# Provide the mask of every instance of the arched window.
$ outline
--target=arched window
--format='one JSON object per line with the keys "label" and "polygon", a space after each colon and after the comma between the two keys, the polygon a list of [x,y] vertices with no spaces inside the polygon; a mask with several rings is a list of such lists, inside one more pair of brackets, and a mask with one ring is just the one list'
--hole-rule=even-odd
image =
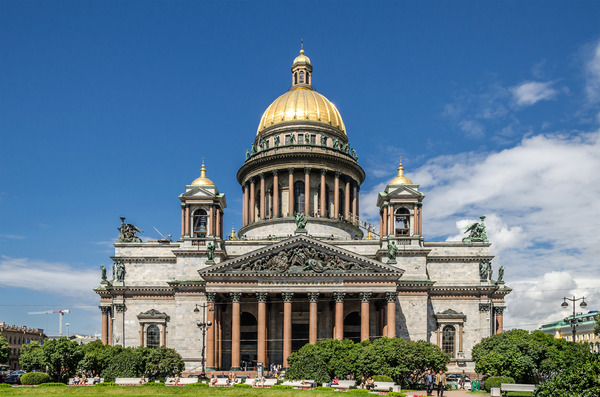
{"label": "arched window", "polygon": [[404,236],[410,234],[410,211],[406,208],[400,208],[395,211],[395,234],[398,236]]}
{"label": "arched window", "polygon": [[454,326],[449,325],[444,327],[442,335],[442,349],[445,353],[449,354],[451,358],[455,358],[455,339],[456,331]]}
{"label": "arched window", "polygon": [[304,71],[300,71],[299,74],[299,82],[300,84],[304,84]]}
{"label": "arched window", "polygon": [[294,84],[298,84],[298,74],[296,73],[294,73]]}
{"label": "arched window", "polygon": [[195,212],[193,218],[193,228],[194,236],[202,238],[206,237],[207,231],[207,213],[204,209],[200,209]]}
{"label": "arched window", "polygon": [[157,325],[149,325],[146,332],[147,341],[146,346],[150,348],[155,348],[160,346],[160,331]]}
{"label": "arched window", "polygon": [[305,185],[303,181],[298,181],[294,183],[294,213],[304,213],[305,204]]}

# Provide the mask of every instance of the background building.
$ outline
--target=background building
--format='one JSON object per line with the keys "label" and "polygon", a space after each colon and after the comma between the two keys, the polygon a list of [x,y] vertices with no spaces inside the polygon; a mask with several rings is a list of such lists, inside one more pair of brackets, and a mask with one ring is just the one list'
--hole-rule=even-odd
{"label": "background building", "polygon": [[600,336],[595,334],[596,320],[600,314],[596,311],[590,311],[587,313],[578,314],[574,317],[577,320],[575,330],[576,331],[575,338],[573,338],[573,329],[570,320],[573,317],[570,315],[560,320],[543,325],[538,329],[547,334],[553,335],[557,338],[562,338],[567,340],[589,344],[590,350],[596,353],[600,353]]}
{"label": "background building", "polygon": [[19,364],[20,350],[23,344],[27,344],[33,341],[42,341],[47,338],[42,329],[30,328],[23,326],[8,325],[3,322],[0,322],[0,334],[5,337],[8,343],[10,353],[8,363],[11,369],[19,369]]}
{"label": "background building", "polygon": [[[452,357],[451,370],[474,370],[470,349],[484,337],[503,331],[504,297],[511,291],[503,283],[500,269],[498,282],[492,279],[492,258],[485,232],[484,217],[470,228],[470,236],[461,242],[427,242],[422,225],[425,198],[418,185],[406,177],[401,163],[397,174],[374,203],[380,210],[379,226],[364,221],[359,214],[360,187],[366,176],[358,161],[358,149],[353,147],[340,113],[330,101],[313,89],[313,66],[302,50],[291,66],[291,88],[266,108],[237,177],[243,194],[242,229],[226,238],[222,221],[227,199],[209,178],[203,163],[200,177],[185,187],[181,196],[181,237],[175,242],[166,239],[142,242],[135,226],[122,221],[113,259],[113,280],[105,279],[96,290],[100,297],[103,342],[128,346],[172,346],[182,355],[188,371],[198,371],[204,359],[208,369],[236,370],[261,363],[287,364],[286,357],[305,344],[328,338],[363,340],[385,336],[429,341],[438,345]],[[211,321],[204,338],[197,321]],[[226,140],[217,150],[239,150]]]}

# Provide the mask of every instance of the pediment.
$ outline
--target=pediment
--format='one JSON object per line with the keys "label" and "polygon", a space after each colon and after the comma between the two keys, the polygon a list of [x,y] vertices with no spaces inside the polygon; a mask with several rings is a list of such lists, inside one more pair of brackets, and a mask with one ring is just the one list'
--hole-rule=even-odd
{"label": "pediment", "polygon": [[219,194],[214,187],[206,188],[208,187],[194,187],[184,193],[180,194],[180,198],[188,198],[186,199],[196,198],[200,199],[205,198],[211,198],[223,196],[223,194]]}
{"label": "pediment", "polygon": [[387,195],[392,198],[420,198],[424,195],[417,190],[417,189],[410,187],[406,185],[402,185],[398,187],[390,187],[388,191],[387,190]]}
{"label": "pediment", "polygon": [[138,315],[138,319],[166,319],[168,316],[166,314],[155,309],[150,309],[149,311],[143,312]]}
{"label": "pediment", "polygon": [[286,240],[204,269],[200,270],[199,274],[207,280],[225,277],[229,279],[234,278],[263,277],[276,277],[280,278],[297,277],[332,277],[353,278],[357,277],[366,278],[372,277],[390,279],[397,279],[402,275],[403,270],[377,261],[303,235],[297,235]]}

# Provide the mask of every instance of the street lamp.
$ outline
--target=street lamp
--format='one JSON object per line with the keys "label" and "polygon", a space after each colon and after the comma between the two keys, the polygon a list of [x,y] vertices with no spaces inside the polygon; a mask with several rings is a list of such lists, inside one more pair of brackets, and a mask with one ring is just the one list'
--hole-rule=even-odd
{"label": "street lamp", "polygon": [[212,321],[206,321],[206,312],[207,304],[202,304],[200,305],[196,304],[195,307],[194,312],[196,315],[200,312],[199,307],[203,308],[202,309],[202,320],[197,322],[197,326],[201,329],[202,333],[202,339],[201,337],[202,344],[202,348],[201,355],[202,365],[201,378],[205,378],[205,359],[206,337],[206,331],[208,327],[212,325]]}
{"label": "street lamp", "polygon": [[573,342],[575,342],[576,334],[576,329],[577,323],[580,320],[576,318],[576,308],[575,303],[580,300],[582,300],[579,306],[583,309],[587,307],[587,303],[585,301],[585,297],[578,298],[576,299],[574,295],[573,298],[569,298],[565,297],[563,298],[563,302],[560,307],[566,308],[570,305],[566,302],[569,301],[573,303],[573,312],[572,317],[565,317],[564,321],[571,324],[572,331],[573,337]]}

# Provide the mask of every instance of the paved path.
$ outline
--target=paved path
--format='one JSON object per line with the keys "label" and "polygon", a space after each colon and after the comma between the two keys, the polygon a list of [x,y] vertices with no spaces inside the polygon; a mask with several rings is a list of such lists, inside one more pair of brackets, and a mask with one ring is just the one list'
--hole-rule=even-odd
{"label": "paved path", "polygon": [[[470,394],[465,390],[454,390],[450,391],[444,391],[444,397],[467,397],[490,396],[490,394]],[[408,397],[419,396],[426,396],[426,391],[412,392],[404,392],[406,393]],[[437,396],[437,392],[435,390],[433,393],[433,397]]]}

